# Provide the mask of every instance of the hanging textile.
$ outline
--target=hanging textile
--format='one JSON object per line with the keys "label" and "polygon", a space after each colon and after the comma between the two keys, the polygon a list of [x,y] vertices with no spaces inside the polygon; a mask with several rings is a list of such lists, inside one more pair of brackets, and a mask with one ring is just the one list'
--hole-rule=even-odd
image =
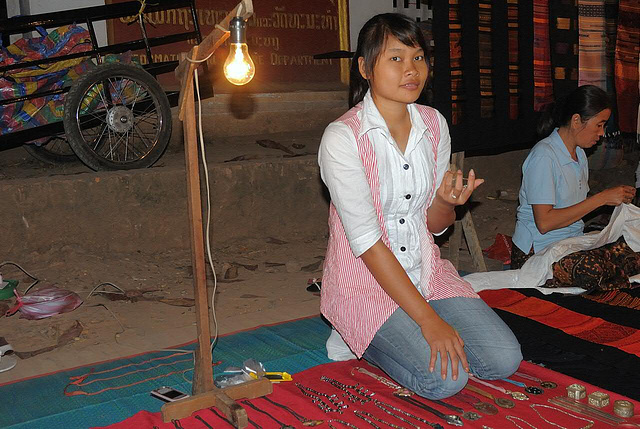
{"label": "hanging textile", "polygon": [[480,0],[478,6],[478,35],[479,57],[480,98],[480,114],[481,118],[489,118],[493,117],[494,109],[494,95],[492,83],[492,51],[491,4],[491,0]]}
{"label": "hanging textile", "polygon": [[606,49],[605,36],[605,27],[604,0],[578,0],[579,57],[579,61],[578,82],[579,86],[584,85],[594,85],[606,90],[606,70],[605,53]]}
{"label": "hanging textile", "polygon": [[449,0],[449,33],[450,55],[451,91],[451,106],[452,110],[451,117],[452,126],[460,123],[463,114],[462,105],[464,98],[462,58],[462,48],[461,44],[462,34],[462,28],[459,10],[459,0]]}
{"label": "hanging textile", "polygon": [[544,107],[553,101],[553,85],[551,79],[551,63],[550,52],[549,29],[549,0],[536,0],[533,5],[534,21],[534,110],[539,111],[544,110]]}
{"label": "hanging textile", "polygon": [[615,94],[615,86],[614,82],[615,78],[615,54],[617,34],[618,1],[619,0],[605,0],[605,24],[606,42],[605,55],[606,77],[606,91],[610,94]]}
{"label": "hanging textile", "polygon": [[[515,0],[482,0],[472,1],[451,0],[433,3],[433,35],[434,45],[433,106],[445,116],[449,125],[453,151],[481,151],[509,147],[523,147],[534,144],[537,138],[535,130],[539,115],[534,109],[534,2]],[[551,87],[548,85],[549,98],[551,102]]]}
{"label": "hanging textile", "polygon": [[508,66],[509,86],[509,119],[517,119],[518,115],[519,91],[519,76],[518,53],[518,32],[519,28],[518,21],[518,0],[507,0],[508,26],[508,52],[509,62]]}
{"label": "hanging textile", "polygon": [[570,93],[578,87],[578,11],[574,0],[557,0],[550,3],[550,42],[552,47],[551,52],[551,59],[553,66],[553,89],[554,93],[557,98],[563,97]]}
{"label": "hanging textile", "polygon": [[639,71],[640,29],[640,0],[619,0],[617,39],[615,57],[615,81],[619,118],[619,124],[621,131],[631,133],[638,132],[638,113],[640,98],[638,90]]}

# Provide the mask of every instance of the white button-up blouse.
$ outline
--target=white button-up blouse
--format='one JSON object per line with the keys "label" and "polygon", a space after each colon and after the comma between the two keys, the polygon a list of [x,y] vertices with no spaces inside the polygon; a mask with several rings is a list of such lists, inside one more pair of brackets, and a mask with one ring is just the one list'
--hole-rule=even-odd
{"label": "white button-up blouse", "polygon": [[[440,142],[438,146],[437,165],[435,165],[431,145],[426,137],[430,134],[415,105],[407,105],[412,126],[404,155],[399,149],[368,91],[363,101],[363,107],[358,113],[361,124],[360,135],[367,133],[374,150],[378,169],[381,203],[390,243],[390,248],[415,285],[419,283],[422,264],[418,229],[420,222],[424,222],[424,213],[427,204],[431,204],[436,193],[427,201],[432,185],[434,169],[437,169],[435,190],[439,186],[449,166],[451,148],[447,122],[441,114],[437,113],[440,129]],[[363,165],[358,153],[357,144],[352,130],[343,122],[337,121],[330,124],[323,135],[319,151],[319,162],[322,179],[328,188],[334,205],[338,213],[354,256],[358,257],[379,240],[382,235]],[[439,231],[435,235],[445,232]]]}

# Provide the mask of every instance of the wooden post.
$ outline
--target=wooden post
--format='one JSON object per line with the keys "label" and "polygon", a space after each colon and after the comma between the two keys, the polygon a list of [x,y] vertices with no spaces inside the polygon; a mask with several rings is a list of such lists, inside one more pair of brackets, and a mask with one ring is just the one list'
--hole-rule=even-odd
{"label": "wooden post", "polygon": [[[472,260],[477,271],[486,272],[487,268],[479,241],[477,236],[470,209],[467,207],[461,220],[456,220],[454,224],[454,230],[449,240],[449,259],[457,270],[459,263],[459,252],[463,231]],[[456,169],[464,170],[464,152],[457,152],[452,155],[451,168]]]}
{"label": "wooden post", "polygon": [[[162,415],[165,422],[190,416],[194,411],[213,406],[218,407],[237,428],[245,428],[248,424],[247,412],[233,400],[245,397],[253,398],[270,394],[273,388],[270,381],[264,378],[223,389],[216,388],[213,382],[209,304],[207,290],[201,194],[193,77],[199,63],[187,61],[183,56],[181,63],[176,72],[181,82],[180,106],[179,117],[183,123],[187,186],[188,211],[189,215],[196,321],[198,345],[195,352],[195,360],[192,387],[192,397],[166,404],[162,408]],[[193,47],[189,54],[189,59],[204,60],[217,49],[228,36],[228,33],[216,28],[201,44]],[[244,11],[250,14],[252,10],[251,0],[242,0],[221,23],[221,27],[226,28],[231,18],[235,16],[240,6],[243,5]]]}

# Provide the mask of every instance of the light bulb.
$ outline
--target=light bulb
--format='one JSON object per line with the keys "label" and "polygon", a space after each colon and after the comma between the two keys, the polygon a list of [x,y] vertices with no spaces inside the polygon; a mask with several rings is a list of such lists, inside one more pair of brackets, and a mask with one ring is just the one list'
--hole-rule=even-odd
{"label": "light bulb", "polygon": [[230,49],[229,54],[223,66],[225,76],[229,82],[235,85],[243,85],[251,81],[255,73],[255,66],[248,52],[245,32],[246,24],[245,20],[240,17],[234,17],[231,21],[229,26],[230,36]]}
{"label": "light bulb", "polygon": [[243,85],[251,81],[255,73],[255,66],[248,52],[248,46],[244,43],[232,43],[230,46],[230,52],[224,64],[224,72],[225,76],[229,82],[235,85]]}

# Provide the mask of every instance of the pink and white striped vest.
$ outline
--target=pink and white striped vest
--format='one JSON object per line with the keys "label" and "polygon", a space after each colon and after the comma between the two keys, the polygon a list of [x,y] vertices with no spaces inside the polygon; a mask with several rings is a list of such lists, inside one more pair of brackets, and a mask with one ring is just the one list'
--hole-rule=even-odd
{"label": "pink and white striped vest", "polygon": [[[355,258],[349,244],[342,224],[334,205],[330,203],[329,218],[329,238],[323,273],[321,293],[321,312],[341,335],[354,353],[360,358],[379,329],[393,312],[398,308],[398,304],[383,290],[360,258]],[[426,300],[431,300],[458,297],[479,298],[467,281],[460,278],[456,270],[450,262],[440,258],[440,251],[427,227],[427,213],[428,205],[425,205],[424,218],[419,231],[422,265],[419,289]],[[358,138],[361,123],[357,113],[363,108],[361,103],[351,109],[337,120],[349,126],[357,140],[357,148],[363,165],[381,230],[383,243],[391,249],[382,209],[377,163],[373,146],[366,133]],[[440,132],[437,112],[432,108],[415,104],[429,131],[428,142],[431,146],[434,158],[434,165],[437,165],[437,150],[440,139]],[[428,200],[429,202],[436,191],[437,172],[434,168],[432,184]]]}

